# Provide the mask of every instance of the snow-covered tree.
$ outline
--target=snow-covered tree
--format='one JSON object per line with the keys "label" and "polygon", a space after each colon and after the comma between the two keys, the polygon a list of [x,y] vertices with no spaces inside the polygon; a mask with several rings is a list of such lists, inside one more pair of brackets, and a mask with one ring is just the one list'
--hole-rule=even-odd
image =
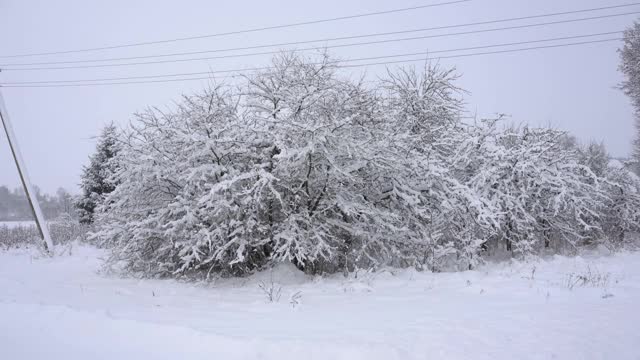
{"label": "snow-covered tree", "polygon": [[580,163],[588,167],[593,173],[595,175],[601,178],[604,178],[609,170],[608,167],[610,159],[609,155],[603,143],[590,142],[584,146],[581,147],[576,145],[574,140],[570,146],[577,147],[579,159]]}
{"label": "snow-covered tree", "polygon": [[490,201],[498,208],[499,224],[497,236],[492,238],[495,245],[502,243],[506,250],[525,255],[541,248],[568,246],[573,248],[588,240],[593,232],[600,230],[598,211],[607,199],[601,186],[602,180],[587,166],[580,164],[577,148],[566,145],[566,134],[552,129],[509,128],[498,130],[496,122],[487,122],[488,129],[483,132],[484,142],[480,169],[471,181],[479,196]]}
{"label": "snow-covered tree", "polygon": [[461,90],[455,86],[456,75],[453,70],[444,70],[436,65],[427,65],[421,73],[411,69],[401,69],[396,72],[391,72],[382,85],[387,94],[385,101],[385,111],[388,127],[386,131],[396,151],[398,162],[406,166],[391,185],[388,197],[393,210],[399,214],[404,221],[401,227],[409,231],[397,234],[410,240],[411,245],[405,249],[417,262],[433,269],[440,269],[451,255],[455,255],[458,264],[464,267],[473,267],[481,261],[479,254],[482,244],[481,233],[494,226],[494,216],[489,203],[478,197],[466,182],[470,172],[477,149],[466,140],[470,128],[461,122],[460,116],[463,106],[460,96]]}
{"label": "snow-covered tree", "polygon": [[635,122],[636,132],[633,145],[632,157],[636,173],[640,173],[640,22],[637,21],[624,32],[624,45],[619,51],[621,62],[619,69],[624,75],[626,79],[622,82],[621,87],[624,92],[630,99],[635,111]]}
{"label": "snow-covered tree", "polygon": [[606,185],[609,199],[603,211],[603,228],[605,235],[606,244],[614,248],[623,246],[630,241],[632,236],[637,236],[640,232],[640,178],[632,171],[617,160],[613,160],[609,162],[606,176],[608,181]]}
{"label": "snow-covered tree", "polygon": [[74,204],[73,197],[66,189],[62,188],[58,188],[56,192],[56,201],[59,205],[61,213],[67,215],[71,217],[75,215],[76,212],[74,208]]}
{"label": "snow-covered tree", "polygon": [[98,140],[95,153],[91,155],[89,165],[84,167],[81,177],[81,186],[82,193],[75,205],[80,222],[84,224],[89,224],[93,223],[95,210],[102,202],[105,196],[114,190],[115,184],[109,180],[110,176],[117,170],[117,164],[114,159],[119,150],[118,133],[115,126],[112,124],[103,128]]}
{"label": "snow-covered tree", "polygon": [[[223,85],[199,95],[186,97],[175,112],[150,111],[138,115],[118,162],[122,167],[113,180],[119,183],[101,212],[99,237],[114,244],[116,258],[127,260],[130,269],[160,276],[201,270],[244,274],[274,261],[290,261],[310,272],[346,270],[379,264],[418,265],[457,251],[448,243],[458,238],[481,204],[450,170],[448,156],[455,153],[460,100],[454,99],[451,73],[428,67],[423,76],[404,72],[387,83],[384,95],[336,74],[336,65],[325,55],[318,62],[287,54],[275,58],[273,68],[245,78],[245,85],[236,92]],[[421,88],[413,94],[410,89],[417,80]],[[458,219],[454,227],[446,220]]]}
{"label": "snow-covered tree", "polygon": [[[463,109],[462,91],[455,86],[455,73],[429,64],[421,72],[406,68],[389,72],[386,78],[372,85],[340,75],[340,66],[324,54],[312,59],[285,53],[274,58],[272,67],[243,77],[233,85],[221,84],[182,99],[175,108],[163,111],[153,108],[136,115],[131,127],[120,138],[121,146],[106,184],[117,184],[97,208],[95,238],[111,246],[114,263],[124,264],[127,270],[150,276],[244,275],[285,260],[310,273],[336,272],[387,265],[435,270],[473,268],[484,260],[486,250],[503,248],[520,257],[546,249],[574,248],[603,241],[606,232],[635,231],[635,188],[630,179],[609,169],[607,153],[598,145],[581,148],[565,133],[551,129],[501,128],[499,119],[465,123],[459,115]],[[624,222],[614,222],[615,214],[624,214]]]}

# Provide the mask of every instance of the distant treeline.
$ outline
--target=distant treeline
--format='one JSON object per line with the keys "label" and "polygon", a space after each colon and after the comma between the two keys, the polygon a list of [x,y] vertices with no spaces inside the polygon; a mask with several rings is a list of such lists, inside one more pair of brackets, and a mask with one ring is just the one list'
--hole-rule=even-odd
{"label": "distant treeline", "polygon": [[[0,186],[0,221],[22,221],[34,219],[23,189],[17,188],[12,190],[5,186]],[[35,191],[44,215],[48,219],[54,219],[63,214],[68,214],[75,217],[75,212],[73,206],[73,197],[67,190],[60,188],[57,190],[55,195],[51,195],[43,193],[36,186]]]}

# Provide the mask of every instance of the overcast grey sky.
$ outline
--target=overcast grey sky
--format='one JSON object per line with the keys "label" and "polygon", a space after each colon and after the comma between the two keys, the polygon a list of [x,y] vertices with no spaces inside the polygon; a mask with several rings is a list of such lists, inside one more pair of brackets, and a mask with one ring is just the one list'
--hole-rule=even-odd
{"label": "overcast grey sky", "polygon": [[[194,0],[170,1],[0,0],[0,55],[74,49],[206,34],[434,3],[442,0],[351,1],[339,0],[308,1],[284,0],[259,1],[255,0],[216,1]],[[467,98],[469,110],[483,117],[498,113],[509,113],[517,123],[548,125],[569,131],[581,139],[604,141],[613,156],[628,155],[633,132],[631,108],[627,99],[614,87],[622,78],[617,71],[619,42],[574,47],[441,60],[441,64],[456,67],[462,76],[458,84],[472,93]],[[49,193],[61,186],[76,192],[80,172],[95,144],[94,138],[101,126],[111,121],[125,125],[132,113],[148,106],[168,106],[182,94],[201,89],[206,81],[90,87],[44,88],[6,88],[2,90],[33,182]],[[0,65],[9,62],[76,60],[202,50],[430,27],[619,4],[612,0],[475,0],[467,3],[330,23],[158,45],[77,54],[20,59],[0,59]],[[350,58],[447,49],[623,30],[635,19],[631,16],[544,27],[337,49],[331,53],[342,58]],[[0,82],[133,76],[218,70],[268,65],[269,55],[252,57],[129,67],[0,73]],[[17,187],[20,183],[3,133],[0,137],[0,183]],[[592,16],[592,13],[469,28],[428,32],[434,34]],[[597,13],[604,14],[640,11],[640,6]],[[367,68],[369,76],[384,73],[384,65]]]}

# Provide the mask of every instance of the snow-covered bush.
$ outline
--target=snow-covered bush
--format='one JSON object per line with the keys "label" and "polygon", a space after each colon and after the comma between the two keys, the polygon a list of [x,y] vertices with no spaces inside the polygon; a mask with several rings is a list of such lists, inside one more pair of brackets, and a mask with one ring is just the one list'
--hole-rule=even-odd
{"label": "snow-covered bush", "polygon": [[326,55],[314,60],[287,53],[276,57],[271,68],[246,76],[235,86],[221,84],[182,99],[174,110],[151,109],[136,115],[129,130],[121,135],[119,150],[113,161],[119,165],[108,181],[116,187],[99,206],[96,217],[97,231],[92,237],[113,248],[112,261],[124,265],[126,270],[149,276],[244,275],[286,260],[309,273],[339,272],[387,265],[435,270],[471,268],[482,262],[485,249],[500,247],[523,256],[545,248],[576,247],[602,238],[607,211],[623,211],[627,197],[612,205],[608,167],[599,165],[596,155],[584,156],[564,133],[549,129],[501,128],[499,119],[468,124],[461,120],[462,91],[455,86],[454,72],[429,65],[421,73],[408,69],[393,71],[377,84],[369,85],[339,75],[339,66]]}
{"label": "snow-covered bush", "polygon": [[621,247],[633,242],[640,232],[640,178],[630,169],[624,166],[617,159],[609,162],[606,175],[608,180],[606,187],[608,194],[608,200],[604,209],[603,224],[603,229],[605,236],[606,244],[614,248]]}
{"label": "snow-covered bush", "polygon": [[[16,226],[8,226],[0,224],[0,248],[6,249],[35,246],[36,247],[41,246],[42,242],[40,233],[34,223],[27,223]],[[64,215],[47,224],[51,237],[55,245],[59,245],[77,241],[83,242],[87,240],[88,226],[82,224],[68,215]]]}
{"label": "snow-covered bush", "polygon": [[25,225],[12,226],[0,225],[0,248],[7,249],[34,246],[38,246],[41,242],[40,234],[35,226]]}
{"label": "snow-covered bush", "polygon": [[275,59],[274,68],[248,77],[239,91],[223,85],[184,99],[173,113],[152,109],[137,116],[117,160],[121,168],[112,181],[119,184],[101,209],[99,238],[113,245],[115,258],[125,260],[130,270],[156,275],[179,274],[196,271],[213,271],[240,274],[258,269],[273,261],[289,260],[309,272],[335,271],[386,264],[403,266],[430,263],[456,249],[450,244],[469,220],[479,212],[476,199],[450,169],[449,155],[455,153],[459,123],[457,112],[460,107],[450,73],[429,67],[423,76],[405,72],[386,83],[383,93],[336,75],[337,66],[326,57],[313,63],[297,56],[284,55]]}
{"label": "snow-covered bush", "polygon": [[499,130],[497,120],[481,124],[487,128],[480,132],[483,143],[479,147],[479,169],[470,182],[480,197],[491,202],[497,210],[498,225],[496,236],[485,236],[489,246],[503,246],[506,250],[525,255],[543,248],[575,247],[580,245],[600,230],[600,210],[607,198],[602,186],[603,179],[595,174],[589,167],[581,164],[578,149],[567,144],[565,133],[551,129],[509,128]]}
{"label": "snow-covered bush", "polygon": [[477,155],[477,148],[468,140],[473,128],[461,122],[460,116],[463,106],[460,96],[461,91],[454,84],[456,78],[452,70],[443,70],[436,66],[427,66],[422,73],[403,69],[389,75],[382,85],[387,92],[384,100],[386,121],[389,125],[385,132],[395,150],[396,162],[404,166],[401,173],[396,170],[388,176],[393,179],[385,197],[385,205],[400,216],[401,221],[396,237],[407,243],[402,248],[413,261],[410,265],[427,266],[433,270],[440,270],[453,256],[457,267],[471,268],[481,261],[478,254],[481,249],[483,234],[490,231],[495,225],[495,212],[489,202],[479,196],[467,185],[471,174],[477,170],[474,160]]}

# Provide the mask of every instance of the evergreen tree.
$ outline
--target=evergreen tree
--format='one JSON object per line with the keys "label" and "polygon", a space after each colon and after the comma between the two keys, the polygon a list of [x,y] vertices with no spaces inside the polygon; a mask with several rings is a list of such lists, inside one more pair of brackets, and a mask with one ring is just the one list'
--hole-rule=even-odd
{"label": "evergreen tree", "polygon": [[119,150],[119,145],[117,137],[117,128],[112,124],[104,128],[98,140],[95,153],[91,156],[89,165],[84,167],[81,179],[81,185],[82,194],[75,205],[78,213],[79,221],[84,224],[89,224],[93,223],[94,213],[96,209],[102,202],[105,196],[114,190],[115,184],[108,179],[114,174],[117,167],[114,159]]}

